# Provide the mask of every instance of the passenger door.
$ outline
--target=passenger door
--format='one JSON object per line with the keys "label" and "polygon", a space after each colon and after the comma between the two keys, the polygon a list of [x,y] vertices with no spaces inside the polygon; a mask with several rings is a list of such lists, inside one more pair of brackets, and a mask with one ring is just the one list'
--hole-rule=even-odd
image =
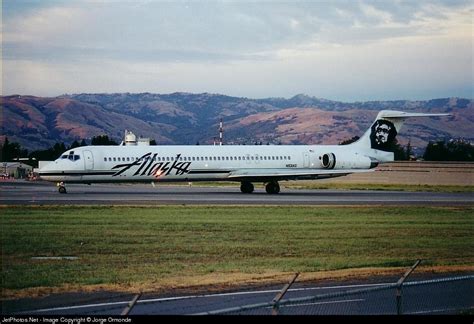
{"label": "passenger door", "polygon": [[94,164],[93,155],[91,151],[87,150],[85,150],[84,153],[85,166],[85,170],[93,170],[94,168]]}

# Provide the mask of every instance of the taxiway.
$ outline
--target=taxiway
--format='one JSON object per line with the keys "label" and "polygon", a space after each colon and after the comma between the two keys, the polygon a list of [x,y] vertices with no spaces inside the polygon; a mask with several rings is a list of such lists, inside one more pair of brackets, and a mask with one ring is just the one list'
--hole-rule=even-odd
{"label": "taxiway", "polygon": [[282,188],[281,194],[271,195],[267,194],[263,188],[257,188],[253,194],[244,194],[240,192],[239,186],[236,182],[235,187],[216,187],[177,185],[158,185],[154,187],[150,184],[120,184],[68,185],[68,194],[59,194],[55,185],[51,183],[19,181],[12,182],[0,182],[0,205],[162,205],[166,204],[181,205],[325,205],[394,205],[398,206],[411,205],[462,206],[474,206],[474,196],[471,192],[457,193],[357,190],[298,190]]}

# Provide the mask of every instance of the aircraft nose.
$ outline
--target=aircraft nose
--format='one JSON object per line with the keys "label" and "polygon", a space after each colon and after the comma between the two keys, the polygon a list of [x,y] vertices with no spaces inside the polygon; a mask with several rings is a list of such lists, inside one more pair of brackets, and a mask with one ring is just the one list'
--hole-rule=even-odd
{"label": "aircraft nose", "polygon": [[40,166],[39,170],[40,174],[42,172],[50,171],[54,169],[54,167],[57,163],[57,161],[50,161],[52,162],[44,163],[46,164]]}
{"label": "aircraft nose", "polygon": [[57,161],[53,161],[40,165],[39,168],[38,173],[39,177],[43,179],[44,180],[51,181],[55,181],[55,179],[53,173],[58,170],[57,163],[58,165],[58,161],[56,160]]}

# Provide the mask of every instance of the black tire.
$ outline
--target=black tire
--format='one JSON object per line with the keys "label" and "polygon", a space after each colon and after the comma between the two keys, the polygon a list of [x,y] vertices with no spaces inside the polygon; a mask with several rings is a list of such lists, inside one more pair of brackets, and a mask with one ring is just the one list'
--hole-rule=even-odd
{"label": "black tire", "polygon": [[242,182],[241,185],[240,189],[242,193],[249,193],[249,194],[253,192],[254,190],[254,185],[250,182]]}
{"label": "black tire", "polygon": [[266,184],[265,188],[267,193],[270,194],[278,194],[280,191],[280,187],[278,183],[279,182],[270,182]]}
{"label": "black tire", "polygon": [[64,194],[68,193],[67,192],[65,187],[64,186],[60,186],[58,190],[60,192],[58,193]]}

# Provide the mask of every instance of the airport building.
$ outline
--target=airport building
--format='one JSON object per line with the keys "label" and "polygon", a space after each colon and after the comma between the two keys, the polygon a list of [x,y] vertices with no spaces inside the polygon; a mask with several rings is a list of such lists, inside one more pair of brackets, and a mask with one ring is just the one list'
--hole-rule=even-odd
{"label": "airport building", "polygon": [[29,177],[31,175],[33,171],[33,167],[24,163],[20,161],[16,162],[2,162],[0,171],[1,177],[1,178],[5,179],[6,178],[25,179]]}

